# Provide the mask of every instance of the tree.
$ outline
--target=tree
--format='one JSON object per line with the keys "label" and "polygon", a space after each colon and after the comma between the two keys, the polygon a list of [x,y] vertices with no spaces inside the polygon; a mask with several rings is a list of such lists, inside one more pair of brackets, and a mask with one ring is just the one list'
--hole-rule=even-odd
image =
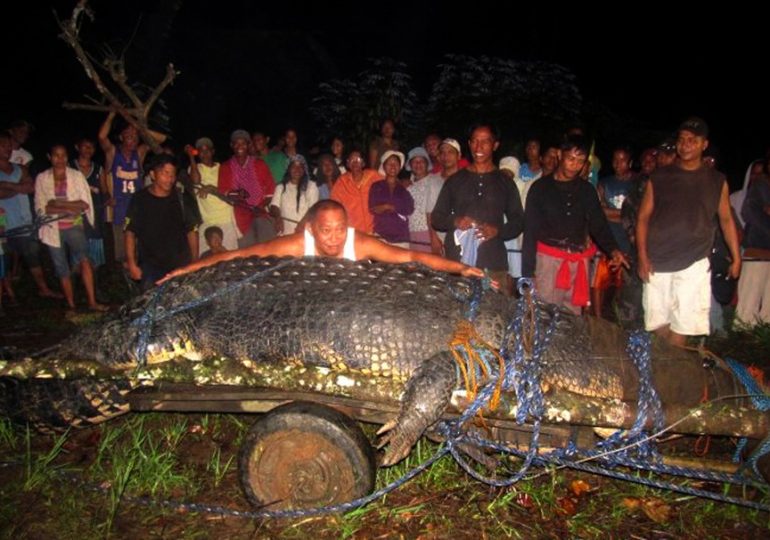
{"label": "tree", "polygon": [[507,137],[520,137],[537,133],[541,134],[564,130],[565,124],[576,121],[580,116],[582,99],[574,74],[562,66],[546,62],[526,62],[485,56],[477,57],[449,54],[439,66],[441,72],[433,85],[426,112],[428,122],[444,133],[464,133],[471,124],[480,120],[491,121],[502,128]]}
{"label": "tree", "polygon": [[[70,18],[63,21],[57,20],[61,32],[60,36],[74,51],[77,59],[100,95],[99,99],[90,98],[91,103],[63,103],[64,108],[71,110],[87,110],[105,112],[114,110],[130,124],[136,127],[144,141],[156,152],[162,151],[156,140],[150,133],[149,121],[151,109],[155,106],[164,90],[172,84],[178,73],[172,64],[167,65],[164,78],[153,88],[129,80],[125,67],[125,53],[117,54],[105,47],[102,60],[97,64],[92,60],[93,56],[86,51],[81,43],[80,32],[84,18],[94,21],[94,14],[88,5],[88,0],[79,0],[72,12]],[[108,82],[99,71],[105,71],[111,78]]]}
{"label": "tree", "polygon": [[368,59],[369,67],[361,72],[353,79],[335,79],[319,84],[319,93],[312,101],[310,111],[318,127],[318,133],[322,140],[327,141],[336,135],[364,147],[373,135],[378,132],[381,121],[386,118],[392,118],[396,123],[401,137],[415,132],[421,124],[421,114],[416,92],[412,89],[412,77],[406,73],[408,67],[403,63],[388,58]]}

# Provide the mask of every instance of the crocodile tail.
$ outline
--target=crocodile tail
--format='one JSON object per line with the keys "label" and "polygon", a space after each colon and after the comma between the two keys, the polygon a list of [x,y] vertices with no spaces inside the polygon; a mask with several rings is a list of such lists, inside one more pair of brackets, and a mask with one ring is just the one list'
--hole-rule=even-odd
{"label": "crocodile tail", "polygon": [[74,380],[51,378],[18,379],[13,377],[0,377],[0,416],[10,418],[13,422],[22,424],[26,423],[43,432],[61,432],[71,427],[78,428],[92,426],[129,412],[129,405],[125,395],[131,390],[130,382],[123,380],[98,380],[84,379]]}

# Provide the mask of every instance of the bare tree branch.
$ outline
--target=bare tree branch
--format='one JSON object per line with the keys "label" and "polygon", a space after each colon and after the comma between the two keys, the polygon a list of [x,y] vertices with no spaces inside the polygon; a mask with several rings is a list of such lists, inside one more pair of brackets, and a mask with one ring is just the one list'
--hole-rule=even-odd
{"label": "bare tree branch", "polygon": [[[82,110],[98,112],[110,112],[115,110],[115,108],[109,105],[103,105],[67,102],[63,102],[62,107],[67,110]],[[139,112],[134,109],[127,109],[127,112],[131,114],[136,114]]]}
{"label": "bare tree branch", "polygon": [[94,16],[88,4],[88,0],[79,0],[73,10],[69,19],[61,21],[57,18],[57,22],[61,31],[60,37],[72,48],[78,61],[84,69],[88,78],[93,82],[97,90],[103,97],[107,103],[103,104],[89,104],[65,102],[62,106],[68,110],[85,110],[101,112],[115,111],[129,123],[137,128],[141,137],[156,153],[162,150],[154,136],[148,122],[150,111],[162,93],[173,81],[179,73],[174,69],[173,64],[168,64],[165,76],[152,92],[147,100],[143,102],[130,83],[125,68],[123,57],[117,58],[114,54],[106,53],[101,63],[122,96],[117,95],[109,87],[99,73],[94,62],[82,46],[79,34],[83,16],[94,21]]}
{"label": "bare tree branch", "polygon": [[164,78],[161,82],[155,89],[145,103],[145,115],[148,115],[151,108],[160,96],[167,86],[171,85],[176,76],[180,73],[174,69],[173,63],[167,64],[166,74]]}

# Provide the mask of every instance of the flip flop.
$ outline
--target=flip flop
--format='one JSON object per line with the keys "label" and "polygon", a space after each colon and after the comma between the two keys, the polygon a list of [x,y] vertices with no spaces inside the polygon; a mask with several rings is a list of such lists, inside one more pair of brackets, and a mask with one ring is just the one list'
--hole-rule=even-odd
{"label": "flip flop", "polygon": [[93,306],[89,306],[88,310],[95,312],[105,312],[109,311],[110,307],[102,304],[97,304]]}

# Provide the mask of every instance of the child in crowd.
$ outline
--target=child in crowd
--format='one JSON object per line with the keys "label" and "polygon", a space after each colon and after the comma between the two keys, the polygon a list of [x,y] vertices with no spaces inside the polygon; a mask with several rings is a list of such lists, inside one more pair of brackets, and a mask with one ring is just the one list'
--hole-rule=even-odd
{"label": "child in crowd", "polygon": [[211,226],[205,229],[204,234],[206,243],[209,249],[204,251],[199,258],[204,259],[211,256],[229,251],[223,245],[223,232],[221,228],[217,226]]}

